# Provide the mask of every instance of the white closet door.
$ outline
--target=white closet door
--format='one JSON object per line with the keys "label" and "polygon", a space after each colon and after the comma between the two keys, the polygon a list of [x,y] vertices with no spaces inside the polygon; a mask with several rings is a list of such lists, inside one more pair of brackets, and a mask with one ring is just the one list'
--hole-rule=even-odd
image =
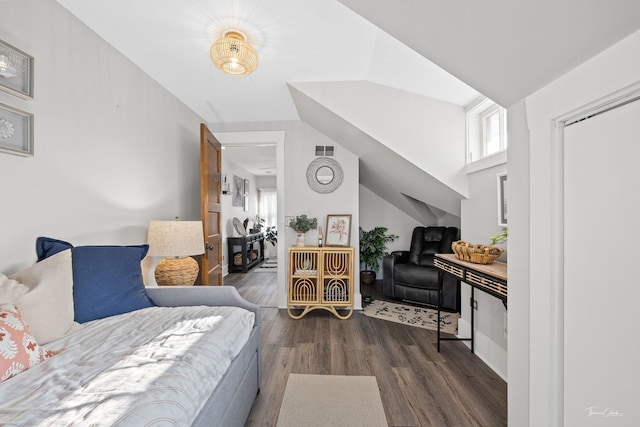
{"label": "white closet door", "polygon": [[640,426],[640,131],[640,102],[635,101],[565,128],[564,151],[564,415],[566,426]]}

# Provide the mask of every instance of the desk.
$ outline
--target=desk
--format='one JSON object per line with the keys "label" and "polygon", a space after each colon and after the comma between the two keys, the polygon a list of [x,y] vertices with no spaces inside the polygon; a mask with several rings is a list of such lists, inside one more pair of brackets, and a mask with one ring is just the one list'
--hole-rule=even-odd
{"label": "desk", "polygon": [[[507,264],[502,262],[496,262],[488,265],[476,264],[460,260],[453,254],[436,254],[434,260],[434,265],[438,270],[439,293],[438,306],[437,351],[440,352],[440,341],[453,340],[471,341],[471,352],[474,353],[474,290],[478,289],[501,300],[506,308],[508,295],[507,278]],[[470,301],[471,311],[471,338],[442,338],[440,331],[440,314],[442,302],[442,294],[444,274],[448,274],[454,277],[460,282],[464,282],[471,286],[471,297]]]}

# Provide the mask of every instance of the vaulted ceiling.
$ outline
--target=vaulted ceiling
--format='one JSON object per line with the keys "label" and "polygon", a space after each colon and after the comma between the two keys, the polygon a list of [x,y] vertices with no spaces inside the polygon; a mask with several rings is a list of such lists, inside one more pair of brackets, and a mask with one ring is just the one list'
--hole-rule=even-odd
{"label": "vaulted ceiling", "polygon": [[[635,0],[536,0],[514,2],[505,0],[464,1],[414,0],[191,0],[57,0],[65,7],[167,89],[210,123],[260,121],[305,120],[325,134],[354,134],[355,126],[343,117],[324,121],[309,119],[327,113],[325,104],[298,91],[288,83],[369,81],[376,88],[382,86],[462,107],[482,94],[507,107],[530,94],[599,52],[640,28],[640,2]],[[257,48],[260,60],[258,71],[246,77],[229,76],[216,69],[209,58],[209,49],[213,41],[230,28],[240,29]],[[374,152],[362,157],[361,171],[366,175],[372,164],[389,150],[384,141],[373,139]],[[377,194],[386,194],[379,179],[360,175]],[[451,199],[435,205],[439,208],[465,196],[452,185],[448,185]],[[416,169],[418,180],[429,180],[433,172]],[[343,128],[338,130],[325,128],[330,122]],[[415,204],[414,194],[409,194],[407,206]],[[385,198],[396,204],[399,199],[387,194]],[[368,137],[366,125],[356,128]]]}

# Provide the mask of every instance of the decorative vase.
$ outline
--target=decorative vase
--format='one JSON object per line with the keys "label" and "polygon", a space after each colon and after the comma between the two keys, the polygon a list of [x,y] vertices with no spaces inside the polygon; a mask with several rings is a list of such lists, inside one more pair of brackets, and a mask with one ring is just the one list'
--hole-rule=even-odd
{"label": "decorative vase", "polygon": [[304,247],[305,245],[305,241],[304,234],[298,234],[296,240],[296,246],[299,247]]}

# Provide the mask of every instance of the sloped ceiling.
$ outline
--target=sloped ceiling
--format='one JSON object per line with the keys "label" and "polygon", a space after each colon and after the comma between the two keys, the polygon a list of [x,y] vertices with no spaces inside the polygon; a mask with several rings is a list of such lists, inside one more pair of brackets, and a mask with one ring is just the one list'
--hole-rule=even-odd
{"label": "sloped ceiling", "polygon": [[359,14],[489,98],[507,108],[616,42],[640,28],[640,0],[539,0],[519,1],[497,0],[469,1],[413,0],[394,1],[392,7],[388,0],[338,0]]}
{"label": "sloped ceiling", "polygon": [[[210,123],[230,122],[298,120],[299,116],[287,88],[287,81],[339,81],[368,79],[462,105],[477,97],[477,92],[411,49],[398,42],[371,23],[336,0],[185,0],[56,0],[167,89]],[[239,29],[258,50],[260,67],[253,74],[243,77],[230,76],[216,69],[210,59],[209,48],[227,29]]]}
{"label": "sloped ceiling", "polygon": [[[211,123],[303,120],[330,136],[351,136],[363,146],[351,146],[355,153],[361,153],[361,180],[370,189],[413,216],[429,217],[431,212],[457,212],[465,190],[431,170],[424,170],[401,155],[392,155],[393,168],[380,168],[375,159],[396,151],[389,148],[390,139],[371,137],[367,124],[354,124],[319,99],[297,89],[289,91],[288,82],[312,82],[367,81],[463,107],[482,94],[507,107],[520,100],[592,56],[640,28],[640,0],[536,0],[522,1],[356,0],[56,0],[207,121]],[[245,33],[258,50],[260,61],[259,70],[247,77],[229,76],[216,69],[209,59],[209,46],[227,29],[237,29]],[[428,194],[411,186],[417,182],[434,184],[441,192]]]}
{"label": "sloped ceiling", "polygon": [[[456,216],[460,216],[460,200],[467,196],[467,182],[464,175],[464,110],[455,105],[365,81],[345,82],[290,83],[290,90],[302,120],[321,131],[360,158],[360,183],[422,223],[433,224],[437,222],[436,212],[444,211]],[[358,109],[358,102],[362,102],[362,107]]]}

